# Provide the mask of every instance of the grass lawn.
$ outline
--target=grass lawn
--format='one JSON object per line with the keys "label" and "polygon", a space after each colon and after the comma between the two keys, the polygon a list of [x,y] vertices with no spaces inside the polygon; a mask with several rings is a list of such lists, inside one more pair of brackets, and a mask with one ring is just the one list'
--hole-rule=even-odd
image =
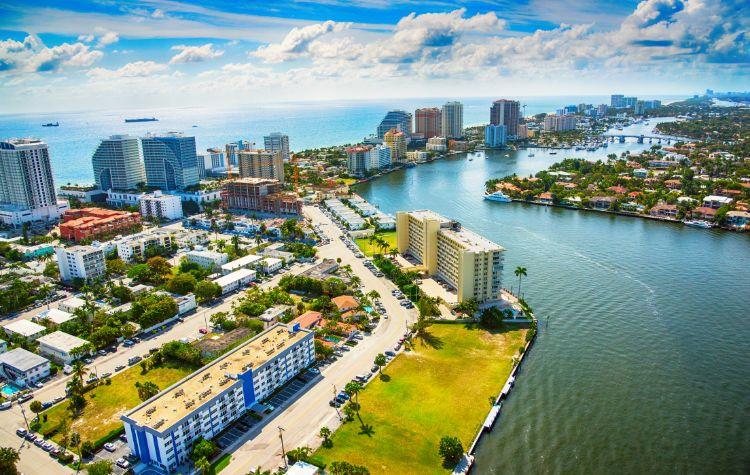
{"label": "grass lawn", "polygon": [[[365,255],[370,256],[376,253],[380,253],[382,250],[375,245],[369,242],[368,238],[356,238],[355,242]],[[383,239],[388,243],[391,248],[397,248],[396,231],[377,232],[377,235]]]}
{"label": "grass lawn", "polygon": [[358,180],[354,178],[341,178],[337,180],[339,182],[343,182],[345,185],[350,186],[356,183]]}
{"label": "grass lawn", "polygon": [[471,326],[456,324],[433,324],[430,330],[438,343],[431,348],[417,341],[414,351],[401,354],[384,370],[389,380],[375,378],[360,395],[361,416],[365,424],[372,426],[371,435],[363,435],[357,419],[340,427],[332,436],[333,447],[320,449],[313,455],[313,461],[328,464],[334,461],[343,461],[367,467],[371,473],[409,474],[444,473],[451,471],[444,467],[438,453],[439,440],[443,435],[458,436],[466,450],[489,411],[491,398],[497,395],[511,370],[512,357],[523,343],[526,329],[516,329],[493,333]]}
{"label": "grass lawn", "polygon": [[[162,390],[194,371],[192,367],[172,365],[153,368],[142,376],[140,366],[136,365],[112,377],[110,385],[101,385],[85,394],[87,403],[81,416],[71,421],[71,432],[78,432],[81,436],[81,440],[94,442],[122,426],[120,415],[141,403],[137,390],[134,385],[138,381],[143,382],[150,381],[156,384]],[[41,413],[47,415],[47,421],[43,423],[38,432],[42,433],[59,425],[64,418],[70,418],[67,400]],[[52,437],[57,443],[62,435],[58,433]]]}
{"label": "grass lawn", "polygon": [[218,473],[228,466],[232,458],[231,454],[228,453],[223,455],[213,463],[210,465],[213,469],[214,473]]}

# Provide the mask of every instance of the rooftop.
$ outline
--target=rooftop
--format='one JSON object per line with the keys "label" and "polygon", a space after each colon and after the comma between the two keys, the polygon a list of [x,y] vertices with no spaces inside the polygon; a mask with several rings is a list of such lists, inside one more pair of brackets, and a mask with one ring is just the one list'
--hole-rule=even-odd
{"label": "rooftop", "polygon": [[455,229],[445,228],[441,228],[439,233],[447,237],[462,244],[465,250],[477,252],[504,251],[505,249],[498,244],[476,233],[464,228]]}
{"label": "rooftop", "polygon": [[68,312],[63,311],[56,308],[51,309],[46,311],[39,314],[39,318],[42,319],[48,320],[58,325],[66,322],[76,317],[72,314]]}
{"label": "rooftop", "polygon": [[35,335],[47,329],[43,326],[39,325],[28,320],[19,320],[3,326],[4,329],[12,333],[21,335],[27,337]]}
{"label": "rooftop", "polygon": [[225,264],[221,266],[222,270],[232,270],[254,264],[254,263],[263,259],[263,257],[252,254],[245,255],[247,256],[236,259]]}
{"label": "rooftop", "polygon": [[243,268],[237,270],[226,275],[220,277],[214,280],[214,283],[222,287],[230,284],[240,279],[250,276],[255,277],[256,273],[254,270]]}
{"label": "rooftop", "polygon": [[16,348],[0,355],[0,364],[4,364],[12,367],[20,371],[27,371],[48,361],[47,359],[36,354],[28,351],[22,348]]}
{"label": "rooftop", "polygon": [[305,338],[310,332],[302,330],[290,334],[285,324],[276,324],[227,354],[193,373],[132,410],[125,415],[140,425],[161,431],[168,429],[202,405],[218,395],[236,381],[239,374],[246,372],[250,368],[257,368],[273,358],[275,354],[282,352]]}
{"label": "rooftop", "polygon": [[47,335],[40,337],[37,341],[41,344],[54,348],[67,353],[78,347],[87,343],[87,341],[70,334],[60,331],[56,331]]}
{"label": "rooftop", "polygon": [[297,317],[289,323],[294,324],[300,323],[301,328],[309,329],[314,326],[322,319],[322,315],[320,312],[312,311],[306,311],[306,312]]}
{"label": "rooftop", "polygon": [[423,220],[428,219],[441,221],[439,222],[443,223],[449,223],[451,220],[431,210],[415,210],[407,213],[418,219]]}

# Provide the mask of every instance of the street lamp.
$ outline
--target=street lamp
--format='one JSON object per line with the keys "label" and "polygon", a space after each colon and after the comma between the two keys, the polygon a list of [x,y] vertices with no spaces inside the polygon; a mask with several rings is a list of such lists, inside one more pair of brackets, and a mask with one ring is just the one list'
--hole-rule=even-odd
{"label": "street lamp", "polygon": [[282,456],[284,463],[285,469],[287,469],[288,465],[285,452],[283,437],[283,433],[284,429],[280,426],[278,426],[279,431],[279,435],[281,443],[282,452]]}

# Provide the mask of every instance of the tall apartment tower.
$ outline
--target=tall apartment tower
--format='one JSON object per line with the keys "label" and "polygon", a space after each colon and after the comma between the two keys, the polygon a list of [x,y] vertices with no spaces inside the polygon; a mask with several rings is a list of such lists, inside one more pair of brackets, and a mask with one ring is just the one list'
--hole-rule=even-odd
{"label": "tall apartment tower", "polygon": [[249,177],[275,179],[284,184],[284,172],[282,155],[280,151],[274,152],[266,150],[244,150],[238,152],[240,175],[241,178]]}
{"label": "tall apartment tower", "polygon": [[289,139],[288,135],[278,132],[274,132],[264,137],[264,149],[275,152],[281,152],[282,158],[285,162],[290,160],[290,154]]}
{"label": "tall apartment tower", "polygon": [[420,108],[415,111],[415,134],[422,134],[425,139],[427,139],[438,136],[441,136],[442,130],[442,114],[440,108]]}
{"label": "tall apartment tower", "polygon": [[136,137],[125,135],[115,135],[102,140],[93,155],[92,162],[96,185],[103,190],[129,190],[136,189],[138,184],[146,182],[146,174],[143,161],[140,140]]}
{"label": "tall apartment tower", "polygon": [[196,152],[195,137],[176,132],[170,132],[163,135],[147,135],[141,139],[142,149],[147,182],[148,186],[166,190],[181,190],[193,185],[197,185],[199,181],[199,173]]}
{"label": "tall apartment tower", "polygon": [[395,128],[393,128],[384,134],[384,145],[390,149],[392,162],[395,163],[401,162],[405,159],[407,147],[406,138],[404,133]]}
{"label": "tall apartment tower", "polygon": [[26,221],[57,219],[59,215],[57,200],[47,144],[41,140],[29,138],[0,141],[0,217],[3,222],[16,225]]}
{"label": "tall apartment tower", "polygon": [[462,103],[453,101],[455,102],[448,102],[442,106],[442,119],[441,123],[442,135],[448,138],[458,138],[462,137],[464,133],[463,126],[463,107]]}
{"label": "tall apartment tower", "polygon": [[506,136],[514,138],[518,136],[518,128],[520,117],[520,105],[519,101],[501,99],[493,102],[490,111],[490,125],[505,125],[506,129]]}
{"label": "tall apartment tower", "polygon": [[400,110],[392,110],[394,111],[389,111],[380,123],[377,129],[377,135],[379,139],[383,139],[385,134],[394,128],[395,128],[401,132],[408,138],[412,132],[412,115],[406,111]]}

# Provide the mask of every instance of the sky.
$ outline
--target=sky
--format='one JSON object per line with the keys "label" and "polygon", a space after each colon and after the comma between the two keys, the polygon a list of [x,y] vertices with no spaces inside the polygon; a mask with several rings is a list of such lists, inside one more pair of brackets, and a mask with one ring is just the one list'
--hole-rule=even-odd
{"label": "sky", "polygon": [[179,0],[17,1],[0,0],[0,113],[91,110],[95,109],[196,106],[238,106],[279,101],[341,100],[431,97],[498,97],[621,93],[634,95],[695,94],[709,88],[722,91],[750,89],[750,2],[746,0],[494,0],[472,1],[422,0],[325,0],[241,1],[233,0],[189,1]]}

